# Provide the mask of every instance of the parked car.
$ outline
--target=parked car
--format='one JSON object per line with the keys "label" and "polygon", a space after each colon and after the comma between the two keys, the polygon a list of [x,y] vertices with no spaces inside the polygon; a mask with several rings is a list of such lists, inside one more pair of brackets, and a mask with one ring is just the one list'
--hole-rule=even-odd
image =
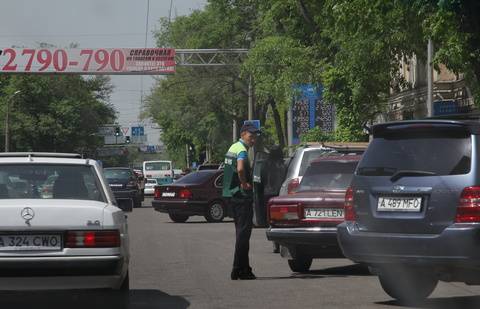
{"label": "parked car", "polygon": [[[115,200],[102,174],[102,170],[95,160],[82,159],[80,155],[52,153],[0,153],[0,237],[0,267],[2,274],[0,278],[0,290],[92,289],[96,288],[116,290],[123,297],[128,297],[129,283],[128,269],[129,258],[127,224],[124,212],[118,208]],[[20,195],[11,183],[19,179],[27,184],[27,190]],[[46,195],[40,194],[43,183],[53,181],[52,194]]]}
{"label": "parked car", "polygon": [[173,170],[174,174],[174,181],[176,181],[182,177],[184,176],[184,174],[182,170],[180,169],[175,169]]}
{"label": "parked car", "polygon": [[[256,152],[253,171],[254,207],[254,222],[256,226],[263,227],[268,227],[267,216],[267,207],[268,199],[273,196],[264,194],[265,187],[269,185],[265,183],[265,174],[273,174],[273,178],[279,179],[281,183],[278,195],[293,194],[297,189],[306,170],[312,161],[320,157],[328,155],[343,155],[354,154],[361,155],[367,147],[368,143],[312,143],[300,147],[296,150],[292,157],[283,160],[283,165],[270,162],[272,160],[268,154],[264,152]],[[263,168],[266,167],[267,171]]]}
{"label": "parked car", "polygon": [[295,192],[299,185],[303,176],[311,161],[327,154],[335,153],[346,154],[362,154],[366,149],[369,143],[332,143],[311,143],[301,147],[296,150],[289,163],[287,174],[282,185],[279,195],[289,194]]}
{"label": "parked car", "polygon": [[217,170],[221,168],[221,164],[213,163],[205,163],[198,166],[197,171],[204,170]]}
{"label": "parked car", "polygon": [[147,179],[146,181],[144,193],[146,195],[154,195],[155,190],[155,186],[159,185],[158,184],[156,179]]}
{"label": "parked car", "polygon": [[477,146],[480,140],[480,124],[476,121],[423,120],[380,124],[372,127],[373,139],[358,167],[345,197],[345,214],[346,222],[339,225],[338,234],[340,244],[345,255],[352,260],[370,265],[372,272],[378,275],[381,284],[386,293],[402,302],[416,302],[429,296],[435,288],[439,280],[463,282],[467,284],[480,284],[478,235],[480,235],[480,171],[477,163],[480,159],[480,153]]}
{"label": "parked car", "polygon": [[355,155],[346,155],[344,156],[328,156],[315,159],[307,169],[295,194],[279,196],[270,199],[268,206],[270,227],[266,233],[268,239],[283,246],[280,251],[282,257],[288,258],[288,264],[293,272],[305,272],[309,270],[314,258],[334,258],[343,257],[337,239],[336,226],[344,220],[344,213],[343,209],[346,190],[349,185],[356,167],[361,156]]}
{"label": "parked car", "polygon": [[141,207],[142,203],[144,199],[144,193],[142,187],[142,182],[138,178],[135,172],[131,168],[123,167],[114,167],[110,168],[105,168],[104,173],[109,185],[115,196],[116,200],[126,200],[127,202],[131,202],[134,208]]}
{"label": "parked car", "polygon": [[158,186],[155,189],[155,195],[152,204],[153,208],[157,211],[168,214],[172,221],[177,222],[186,222],[190,216],[204,216],[208,222],[221,222],[227,216],[232,216],[230,208],[225,200],[222,196],[223,176],[223,170],[204,170],[191,173],[183,177],[173,184]]}

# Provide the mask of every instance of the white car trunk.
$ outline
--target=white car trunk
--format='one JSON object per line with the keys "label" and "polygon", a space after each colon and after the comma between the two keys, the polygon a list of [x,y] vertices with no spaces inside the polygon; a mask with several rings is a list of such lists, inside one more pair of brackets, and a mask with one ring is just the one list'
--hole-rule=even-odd
{"label": "white car trunk", "polygon": [[0,201],[0,231],[23,230],[56,230],[64,228],[73,229],[97,229],[103,227],[104,223],[104,210],[108,204],[95,201],[71,200],[37,199],[33,200],[29,199],[5,199]]}

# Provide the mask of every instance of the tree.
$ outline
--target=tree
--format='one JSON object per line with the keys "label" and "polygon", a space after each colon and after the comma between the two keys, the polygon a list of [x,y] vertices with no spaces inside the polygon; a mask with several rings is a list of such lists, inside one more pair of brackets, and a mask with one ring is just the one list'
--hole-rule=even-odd
{"label": "tree", "polygon": [[480,2],[475,0],[419,0],[422,10],[428,13],[427,17],[424,24],[427,36],[433,39],[435,47],[435,64],[445,64],[447,68],[456,73],[464,73],[468,84],[474,93],[475,100],[479,105],[480,99]]}
{"label": "tree", "polygon": [[113,122],[115,118],[114,108],[108,102],[112,87],[107,77],[84,78],[79,76],[69,75],[60,76],[56,75],[41,76],[37,75],[17,75],[3,77],[0,86],[0,92],[3,109],[1,116],[4,120],[6,102],[15,91],[20,91],[18,95],[11,99],[10,121],[11,151],[47,151],[92,153],[104,142],[96,135],[99,126]]}
{"label": "tree", "polygon": [[[194,145],[197,154],[207,150],[211,153],[213,160],[218,161],[222,159],[231,140],[233,119],[239,123],[246,118],[247,106],[247,92],[248,84],[246,78],[241,76],[239,67],[199,68],[184,68],[178,67],[176,74],[163,79],[159,79],[151,94],[146,101],[146,114],[156,120],[163,131],[162,138],[172,158],[186,158],[185,145]],[[255,11],[250,1],[229,1],[211,0],[203,11],[194,11],[191,15],[179,17],[170,23],[166,19],[160,20],[160,30],[156,33],[157,45],[178,48],[190,48],[194,49],[209,48],[244,48],[249,46],[253,36],[251,29]]]}

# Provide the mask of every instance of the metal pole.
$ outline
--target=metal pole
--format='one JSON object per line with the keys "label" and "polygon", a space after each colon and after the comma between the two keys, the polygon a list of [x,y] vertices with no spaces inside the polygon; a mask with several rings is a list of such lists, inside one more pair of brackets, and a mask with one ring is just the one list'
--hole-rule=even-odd
{"label": "metal pole", "polygon": [[190,145],[186,144],[186,168],[189,168],[190,164],[189,159],[189,146]]}
{"label": "metal pole", "polygon": [[248,91],[248,120],[253,120],[254,116],[254,112],[253,91],[253,78],[250,74],[249,78]]}
{"label": "metal pole", "polygon": [[9,152],[9,117],[10,101],[10,97],[7,101],[5,123],[5,152]]}
{"label": "metal pole", "polygon": [[287,113],[287,131],[288,135],[287,135],[288,155],[290,156],[292,155],[292,151],[293,135],[293,113],[292,106],[290,106]]}
{"label": "metal pole", "polygon": [[238,137],[237,127],[237,123],[236,119],[233,119],[233,123],[232,127],[234,128],[232,128],[233,134],[233,139],[232,137],[234,144],[237,141]]}
{"label": "metal pole", "polygon": [[432,117],[433,115],[433,62],[433,43],[431,39],[428,40],[427,57],[427,107],[428,117]]}
{"label": "metal pole", "polygon": [[10,101],[13,100],[14,97],[22,91],[19,90],[17,91],[16,91],[7,99],[6,104],[6,108],[5,127],[5,152],[9,152],[10,137],[9,130],[9,121],[10,105]]}

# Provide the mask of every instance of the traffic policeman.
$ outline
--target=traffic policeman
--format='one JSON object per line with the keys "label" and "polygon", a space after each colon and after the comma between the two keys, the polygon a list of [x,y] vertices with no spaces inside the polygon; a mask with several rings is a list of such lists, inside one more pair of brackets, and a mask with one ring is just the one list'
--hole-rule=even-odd
{"label": "traffic policeman", "polygon": [[243,125],[240,131],[241,139],[232,145],[226,154],[224,172],[223,196],[229,199],[232,207],[236,232],[236,239],[233,266],[231,277],[232,280],[249,280],[256,279],[249,264],[249,243],[253,225],[253,205],[252,207],[253,197],[251,179],[251,169],[248,154],[248,148],[254,146],[256,139],[260,132],[253,124],[249,123]]}

